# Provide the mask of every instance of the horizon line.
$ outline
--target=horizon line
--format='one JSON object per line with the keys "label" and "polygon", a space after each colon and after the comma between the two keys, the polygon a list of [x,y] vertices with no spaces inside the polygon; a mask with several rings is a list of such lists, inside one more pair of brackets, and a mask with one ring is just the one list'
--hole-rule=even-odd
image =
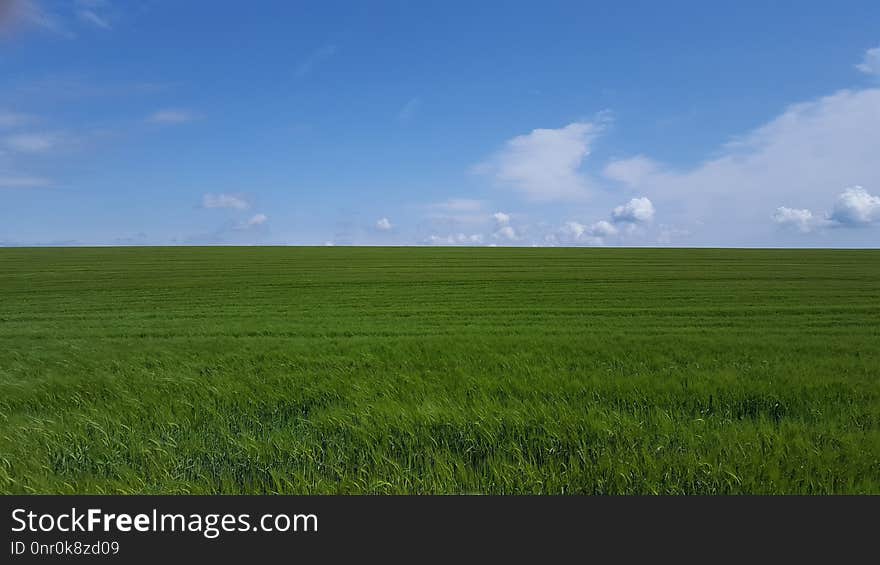
{"label": "horizon line", "polygon": [[151,248],[155,249],[192,248],[204,249],[209,248],[336,248],[403,249],[409,248],[432,249],[568,249],[616,250],[652,249],[685,250],[693,249],[708,250],[777,250],[880,251],[880,246],[872,247],[832,247],[810,246],[797,247],[791,246],[686,246],[651,245],[635,246],[582,246],[560,245],[551,246],[537,245],[441,245],[419,244],[394,245],[340,244],[252,244],[159,244],[155,245],[141,244],[90,244],[74,245],[34,244],[0,244],[0,249],[102,249]]}

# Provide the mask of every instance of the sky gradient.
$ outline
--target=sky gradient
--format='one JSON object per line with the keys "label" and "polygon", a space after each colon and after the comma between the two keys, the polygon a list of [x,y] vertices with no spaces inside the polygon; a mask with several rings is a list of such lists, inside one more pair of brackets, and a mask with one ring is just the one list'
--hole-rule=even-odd
{"label": "sky gradient", "polygon": [[879,247],[880,235],[880,5],[877,1],[815,2],[384,2],[258,2],[62,0],[0,0],[0,245],[540,245],[802,247]]}

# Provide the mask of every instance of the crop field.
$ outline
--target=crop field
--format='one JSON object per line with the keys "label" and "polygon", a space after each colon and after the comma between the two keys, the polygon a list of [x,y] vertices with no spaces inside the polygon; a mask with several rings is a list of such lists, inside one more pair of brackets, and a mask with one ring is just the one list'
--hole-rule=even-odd
{"label": "crop field", "polygon": [[706,493],[880,493],[880,251],[846,250],[585,249],[466,248],[134,248],[0,249],[0,493]]}

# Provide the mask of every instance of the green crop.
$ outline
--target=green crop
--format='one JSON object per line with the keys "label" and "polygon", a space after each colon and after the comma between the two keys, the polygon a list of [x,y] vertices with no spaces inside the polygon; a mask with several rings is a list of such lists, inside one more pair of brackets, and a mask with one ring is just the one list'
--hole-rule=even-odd
{"label": "green crop", "polygon": [[467,248],[178,248],[0,249],[0,493],[812,493],[880,493],[880,252],[869,250],[559,249]]}

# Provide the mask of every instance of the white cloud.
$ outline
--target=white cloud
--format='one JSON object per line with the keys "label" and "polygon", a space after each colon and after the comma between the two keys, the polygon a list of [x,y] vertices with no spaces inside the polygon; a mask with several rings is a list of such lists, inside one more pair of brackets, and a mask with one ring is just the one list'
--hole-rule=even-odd
{"label": "white cloud", "polygon": [[300,63],[294,71],[295,77],[302,78],[309,74],[313,69],[333,56],[337,51],[337,47],[331,43],[320,47],[311,53],[304,59]]}
{"label": "white cloud", "polygon": [[383,217],[377,221],[375,226],[377,230],[384,231],[390,231],[393,227],[391,223],[387,218]]}
{"label": "white cloud", "polygon": [[546,246],[555,246],[559,244],[559,239],[557,235],[553,233],[549,233],[544,235],[543,241],[541,245]]}
{"label": "white cloud", "polygon": [[[537,130],[509,141],[502,149],[475,169],[532,199],[563,201],[590,193],[594,202],[610,204],[614,186],[634,192],[645,199],[643,207],[632,201],[617,208],[608,219],[625,238],[664,238],[685,234],[690,245],[778,245],[780,221],[800,230],[807,229],[804,241],[824,245],[876,244],[878,240],[867,240],[853,231],[824,228],[876,224],[873,197],[867,192],[846,192],[829,213],[815,211],[829,209],[829,187],[857,186],[880,187],[880,160],[876,154],[880,143],[880,87],[836,91],[831,95],[787,106],[775,117],[714,150],[706,159],[691,167],[677,168],[655,161],[648,154],[605,162],[595,178],[579,169],[601,129],[601,124],[589,127],[581,122],[556,130]],[[787,202],[798,202],[797,210],[811,210],[812,220],[797,220],[780,213],[769,223],[768,212]],[[861,69],[873,72],[880,49],[868,51]],[[656,210],[662,210],[665,228],[646,225],[656,219]],[[561,230],[553,234],[559,240],[573,237]],[[588,223],[584,225],[581,239],[591,237]]]}
{"label": "white cloud", "polygon": [[839,194],[831,212],[822,217],[807,209],[795,209],[784,206],[777,208],[772,220],[778,225],[795,228],[804,233],[808,233],[823,228],[856,227],[867,226],[880,221],[880,196],[874,196],[860,186],[852,186]]}
{"label": "white cloud", "polygon": [[498,183],[516,190],[531,200],[544,201],[581,199],[587,195],[590,183],[579,171],[583,161],[590,153],[591,144],[603,129],[602,123],[576,122],[558,129],[536,129],[531,132],[508,140],[502,148],[486,161],[476,166],[473,171],[489,175]]}
{"label": "white cloud", "polygon": [[230,229],[239,232],[243,232],[258,228],[261,226],[265,225],[269,218],[266,214],[258,213],[245,220],[231,225],[228,225],[222,228],[221,232]]}
{"label": "white cloud", "polygon": [[[828,187],[853,185],[880,186],[880,164],[876,148],[880,146],[880,88],[869,88],[860,90],[845,90],[811,101],[790,106],[776,118],[725,145],[711,158],[690,169],[676,170],[659,166],[639,177],[632,187],[664,210],[664,221],[690,233],[689,242],[701,245],[773,245],[778,242],[773,223],[767,221],[767,210],[775,210],[781,202],[800,202],[799,208],[817,210],[828,204]],[[815,240],[823,245],[855,242],[844,231]],[[852,219],[842,210],[837,216]]]}
{"label": "white cloud", "polygon": [[517,234],[513,227],[508,225],[504,225],[496,230],[492,236],[497,239],[501,239],[510,241],[514,241],[518,239]]}
{"label": "white cloud", "polygon": [[545,242],[553,244],[560,243],[585,243],[591,245],[603,245],[607,239],[623,234],[631,235],[638,232],[638,225],[652,221],[654,216],[654,209],[650,200],[644,197],[631,199],[628,203],[615,207],[611,213],[611,221],[605,220],[599,220],[589,225],[574,221],[565,222],[557,231],[557,233],[545,235]]}
{"label": "white cloud", "polygon": [[571,239],[577,240],[586,233],[588,228],[585,225],[575,221],[569,221],[564,224],[561,229],[562,233],[567,236]]}
{"label": "white cloud", "polygon": [[8,136],[4,138],[3,143],[7,148],[13,151],[23,153],[44,153],[56,147],[61,142],[61,136],[53,133],[22,133]]}
{"label": "white cloud", "polygon": [[475,244],[482,243],[484,237],[480,234],[473,234],[466,236],[463,234],[458,234],[456,237],[456,241],[459,243],[470,243]]}
{"label": "white cloud", "polygon": [[52,184],[50,180],[45,178],[30,176],[10,176],[0,175],[0,188],[5,188],[14,189],[19,188],[23,189],[34,188],[45,188],[51,186]]}
{"label": "white cloud", "polygon": [[249,208],[249,204],[243,197],[234,195],[224,194],[204,194],[202,201],[202,206],[209,209],[220,208],[243,210]]}
{"label": "white cloud", "polygon": [[107,0],[76,0],[77,9],[76,14],[81,21],[96,27],[108,30],[112,28],[111,21],[108,11],[111,3]]}
{"label": "white cloud", "polygon": [[856,65],[857,69],[866,74],[880,76],[880,46],[866,50],[863,60],[860,64]]}
{"label": "white cloud", "polygon": [[495,225],[495,230],[492,235],[493,238],[497,240],[514,241],[520,239],[516,230],[511,224],[511,215],[500,211],[494,213],[491,217]]}
{"label": "white cloud", "polygon": [[603,238],[616,235],[618,232],[617,228],[612,224],[604,220],[600,220],[592,225],[589,229],[588,232],[591,236]]}
{"label": "white cloud", "polygon": [[156,124],[164,124],[169,125],[186,123],[194,120],[195,116],[190,111],[179,109],[162,109],[164,110],[159,110],[150,115],[147,119],[148,122]]}
{"label": "white cloud", "polygon": [[493,214],[493,218],[498,226],[503,226],[509,224],[511,219],[510,215],[502,212],[497,212]]}
{"label": "white cloud", "polygon": [[658,164],[650,158],[641,155],[630,158],[612,161],[605,166],[603,170],[603,176],[609,179],[617,181],[629,186],[636,186],[658,170]]}
{"label": "white cloud", "polygon": [[646,197],[632,198],[628,203],[615,207],[612,213],[612,218],[615,223],[625,222],[634,224],[652,222],[655,212],[652,202]]}
{"label": "white cloud", "polygon": [[619,230],[612,224],[605,220],[600,220],[590,225],[586,225],[576,221],[566,221],[556,234],[549,234],[545,238],[545,242],[552,244],[560,243],[586,244],[589,245],[603,245],[605,242],[605,238],[617,235]]}
{"label": "white cloud", "polygon": [[253,227],[257,226],[262,225],[268,221],[268,216],[262,213],[258,213],[249,218],[245,223],[245,227]]}
{"label": "white cloud", "polygon": [[782,206],[777,208],[772,218],[774,222],[780,226],[794,228],[805,233],[811,231],[814,227],[814,217],[811,211],[806,209],[795,209]]}
{"label": "white cloud", "polygon": [[112,26],[107,18],[100,15],[91,9],[84,9],[76,11],[79,19],[96,27],[109,30]]}
{"label": "white cloud", "polygon": [[829,219],[843,226],[862,226],[880,221],[880,196],[870,195],[862,186],[854,186],[845,190],[839,195]]}
{"label": "white cloud", "polygon": [[484,237],[480,234],[473,234],[467,235],[463,233],[458,233],[445,236],[430,235],[424,242],[433,245],[475,245],[482,244]]}

